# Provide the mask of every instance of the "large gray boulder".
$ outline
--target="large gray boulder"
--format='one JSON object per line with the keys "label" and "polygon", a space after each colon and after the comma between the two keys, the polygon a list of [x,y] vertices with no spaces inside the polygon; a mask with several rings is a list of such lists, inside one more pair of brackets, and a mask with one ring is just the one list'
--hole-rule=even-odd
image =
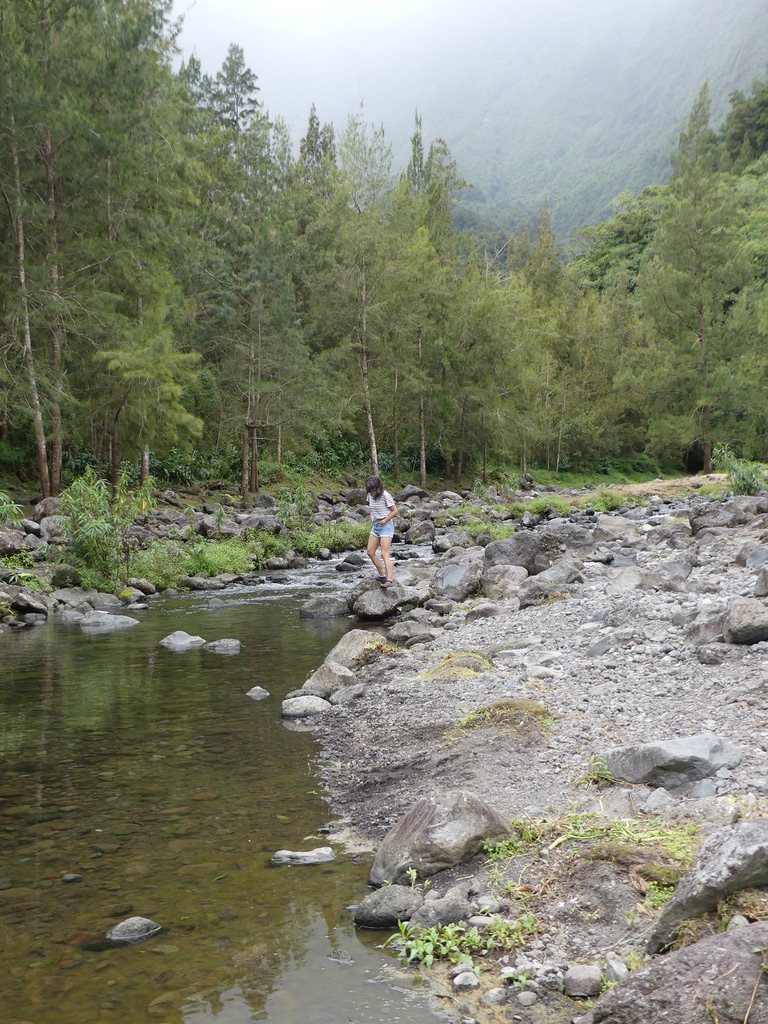
{"label": "large gray boulder", "polygon": [[429,493],[425,490],[412,484],[407,484],[393,496],[396,503],[404,502],[415,497],[422,499],[429,497]]}
{"label": "large gray boulder", "polygon": [[475,592],[479,587],[482,574],[482,564],[479,560],[466,564],[459,562],[451,562],[441,567],[436,573],[431,582],[431,589],[434,595],[456,601],[462,601]]}
{"label": "large gray boulder", "polygon": [[590,530],[585,527],[571,522],[567,519],[556,519],[541,526],[536,532],[540,542],[540,550],[549,562],[557,561],[565,555],[573,556],[583,560],[592,556],[595,546],[595,539]]}
{"label": "large gray boulder", "polygon": [[127,628],[139,624],[139,620],[128,616],[112,614],[107,612],[95,610],[84,615],[79,622],[80,627],[85,633],[94,634],[105,633]]}
{"label": "large gray boulder", "polygon": [[470,791],[459,790],[451,792],[440,798],[423,798],[413,805],[398,821],[385,837],[377,852],[369,877],[370,884],[378,886],[388,883],[400,883],[409,879],[409,869],[415,870],[417,877],[424,878],[457,864],[479,850],[485,840],[508,834],[511,828],[510,822]]}
{"label": "large gray boulder", "polygon": [[523,566],[513,565],[496,565],[484,569],[481,579],[481,588],[485,596],[491,600],[503,600],[516,597],[522,583],[528,576],[528,572]]}
{"label": "large gray boulder", "polygon": [[455,891],[448,892],[444,897],[435,899],[425,900],[421,906],[415,910],[411,917],[410,922],[415,928],[431,928],[437,926],[467,921],[472,916],[473,908],[465,894]]}
{"label": "large gray boulder", "polygon": [[618,515],[602,514],[598,518],[593,536],[595,541],[612,543],[617,542],[635,541],[640,539],[642,535],[639,530],[636,523],[626,517]]}
{"label": "large gray boulder", "polygon": [[355,908],[354,919],[358,926],[376,929],[394,928],[402,921],[408,921],[424,902],[424,897],[421,892],[408,886],[396,885],[386,885],[365,896],[359,905]]}
{"label": "large gray boulder", "polygon": [[750,515],[744,511],[734,502],[725,503],[715,502],[707,502],[692,507],[689,511],[689,517],[692,534],[695,536],[705,529],[732,528],[743,525],[749,521]]}
{"label": "large gray boulder", "polygon": [[764,950],[768,944],[768,922],[760,922],[706,937],[693,944],[653,961],[601,995],[595,1002],[592,1013],[593,1024],[741,1024],[768,1024],[768,986],[762,978]]}
{"label": "large gray boulder", "polygon": [[718,769],[735,767],[741,761],[741,752],[727,740],[709,733],[643,744],[629,744],[609,749],[604,754],[605,763],[614,776],[621,781],[659,787],[672,788],[713,775]]}
{"label": "large gray boulder", "polygon": [[422,520],[411,525],[407,533],[407,541],[413,544],[426,543],[430,543],[434,541],[436,536],[436,530],[432,522],[428,520]]}
{"label": "large gray boulder", "polygon": [[407,600],[407,595],[404,588],[396,583],[390,588],[381,588],[378,584],[362,592],[352,604],[352,610],[360,619],[379,620],[387,618],[397,610],[398,606]]}
{"label": "large gray boulder", "polygon": [[40,522],[41,536],[46,543],[50,543],[54,541],[64,541],[67,537],[69,526],[69,521],[67,517],[59,515],[52,515],[43,518]]}
{"label": "large gray boulder", "polygon": [[384,642],[381,634],[373,630],[351,629],[341,638],[326,657],[325,662],[333,662],[344,666],[349,669],[353,669],[360,661],[373,644]]}
{"label": "large gray boulder", "polygon": [[754,644],[768,639],[768,605],[765,601],[755,598],[738,597],[730,601],[726,610],[722,626],[722,634],[726,643],[737,644]]}
{"label": "large gray boulder", "polygon": [[303,684],[302,689],[322,698],[327,699],[341,687],[354,684],[356,680],[356,676],[348,667],[327,659]]}
{"label": "large gray boulder", "polygon": [[437,553],[443,553],[448,551],[453,548],[459,548],[468,549],[474,545],[474,541],[471,535],[465,531],[450,531],[436,536],[432,544],[433,551]]}
{"label": "large gray boulder", "polygon": [[32,520],[40,524],[44,518],[58,514],[61,505],[61,497],[49,497],[41,500],[35,507],[32,514]]}
{"label": "large gray boulder", "polygon": [[287,698],[282,702],[281,713],[283,718],[294,719],[304,718],[323,713],[329,710],[332,706],[327,700],[312,694]]}
{"label": "large gray boulder", "polygon": [[244,529],[261,530],[265,530],[276,535],[282,530],[282,524],[276,515],[252,513],[244,516],[240,515],[237,518],[240,525]]}
{"label": "large gray boulder", "polygon": [[768,819],[752,819],[719,830],[703,844],[691,868],[683,878],[672,897],[667,903],[648,940],[648,952],[658,952],[671,943],[681,923],[714,910],[722,898],[741,889],[768,885]]}
{"label": "large gray boulder", "polygon": [[550,561],[541,554],[541,540],[539,535],[532,531],[525,530],[514,534],[510,537],[490,542],[484,549],[484,566],[485,570],[497,565],[515,565],[522,566],[531,574],[537,573],[548,567]]}
{"label": "large gray boulder", "polygon": [[47,596],[37,591],[25,588],[18,588],[10,587],[9,604],[10,608],[18,614],[35,613],[46,615],[50,613],[53,603]]}
{"label": "large gray boulder", "polygon": [[328,595],[317,595],[305,603],[300,610],[300,619],[326,619],[343,617],[349,614],[348,602],[345,598]]}
{"label": "large gray boulder", "polygon": [[0,556],[15,555],[24,549],[26,536],[23,532],[10,528],[8,529],[0,529]]}

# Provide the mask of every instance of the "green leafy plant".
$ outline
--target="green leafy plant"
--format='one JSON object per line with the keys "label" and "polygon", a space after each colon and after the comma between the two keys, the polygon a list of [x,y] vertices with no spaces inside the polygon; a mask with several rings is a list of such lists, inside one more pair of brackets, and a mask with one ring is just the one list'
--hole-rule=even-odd
{"label": "green leafy plant", "polygon": [[752,495],[768,487],[768,473],[763,465],[757,462],[739,459],[728,445],[720,444],[714,447],[712,455],[712,463],[714,468],[727,474],[729,485],[734,492],[738,494]]}
{"label": "green leafy plant", "polygon": [[650,909],[658,909],[665,905],[674,893],[676,887],[668,885],[664,885],[654,882],[649,882],[645,900],[646,907]]}
{"label": "green leafy plant", "polygon": [[11,499],[7,493],[0,491],[0,523],[18,518],[22,512],[22,507],[13,501]]}
{"label": "green leafy plant", "polygon": [[510,508],[516,515],[522,515],[527,512],[533,515],[542,516],[554,513],[560,515],[569,515],[573,510],[572,505],[564,498],[554,495],[539,495],[527,501],[519,501],[511,504]]}
{"label": "green leafy plant", "polygon": [[602,784],[613,784],[617,781],[615,776],[606,763],[603,758],[593,753],[590,756],[589,765],[584,771],[573,780],[574,784],[580,786],[586,786]]}
{"label": "green leafy plant", "polygon": [[468,927],[461,923],[438,925],[417,931],[406,922],[400,922],[398,932],[385,942],[384,946],[391,946],[400,960],[407,964],[420,963],[430,968],[436,960],[448,960],[455,963],[472,961],[474,957],[485,956],[498,950],[508,951],[521,948],[538,927],[533,914],[525,914],[515,920],[508,920],[495,916],[483,932],[477,926]]}
{"label": "green leafy plant", "polygon": [[627,500],[620,492],[607,488],[601,488],[593,495],[588,495],[579,500],[579,508],[591,508],[597,512],[615,511],[623,506],[627,504]]}
{"label": "green leafy plant", "polygon": [[277,514],[282,523],[290,529],[295,530],[306,529],[307,525],[311,520],[315,505],[315,498],[305,486],[299,485],[293,488],[283,487],[278,493]]}
{"label": "green leafy plant", "polygon": [[131,490],[127,474],[122,474],[114,489],[92,469],[88,469],[61,494],[61,511],[69,520],[70,541],[75,558],[84,566],[84,582],[110,590],[131,575],[131,562],[136,550],[130,539],[129,531],[137,516],[148,510],[151,504],[151,481],[147,480],[141,487]]}

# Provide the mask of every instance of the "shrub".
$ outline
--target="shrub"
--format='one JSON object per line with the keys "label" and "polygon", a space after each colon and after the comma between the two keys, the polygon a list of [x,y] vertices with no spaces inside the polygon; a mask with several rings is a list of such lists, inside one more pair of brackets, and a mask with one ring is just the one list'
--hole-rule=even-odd
{"label": "shrub", "polygon": [[738,494],[753,495],[768,487],[768,474],[762,464],[737,458],[728,445],[722,444],[716,446],[712,454],[712,461],[714,468],[727,474],[729,484],[732,490]]}
{"label": "shrub", "polygon": [[9,496],[4,492],[0,491],[0,523],[17,518],[22,513],[22,507],[11,500]]}
{"label": "shrub", "polygon": [[74,557],[83,567],[84,583],[110,590],[131,576],[131,563],[136,551],[128,532],[137,516],[150,506],[152,481],[148,480],[138,490],[130,490],[128,476],[123,473],[114,489],[89,468],[64,491],[61,497],[61,513],[69,518],[70,540]]}

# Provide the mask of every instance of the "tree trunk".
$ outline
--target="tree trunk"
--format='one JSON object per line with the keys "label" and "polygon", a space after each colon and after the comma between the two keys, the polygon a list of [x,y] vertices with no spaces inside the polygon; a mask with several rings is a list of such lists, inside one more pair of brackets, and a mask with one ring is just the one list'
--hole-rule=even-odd
{"label": "tree trunk", "polygon": [[64,333],[60,310],[61,299],[60,272],[58,260],[58,220],[56,202],[54,167],[55,161],[50,130],[44,135],[43,154],[46,172],[47,198],[49,213],[50,287],[55,302],[51,328],[51,368],[52,390],[50,402],[51,430],[50,461],[50,479],[52,495],[59,495],[62,486],[63,434],[61,407],[63,391],[62,350]]}
{"label": "tree trunk", "polygon": [[[700,429],[702,440],[703,461],[702,472],[709,475],[712,471],[712,444],[709,393],[707,329],[704,303],[699,302],[699,327],[700,383],[702,399],[700,407]],[[699,285],[700,295],[703,288],[701,280]],[[700,276],[702,270],[698,268]]]}
{"label": "tree trunk", "polygon": [[249,427],[251,453],[250,476],[250,489],[251,493],[258,493],[259,487],[258,450],[258,437],[256,425]]}
{"label": "tree trunk", "polygon": [[400,480],[400,463],[399,450],[398,427],[398,384],[399,380],[397,367],[395,367],[394,372],[393,407],[393,475],[395,480]]}
{"label": "tree trunk", "polygon": [[363,271],[362,282],[360,320],[358,331],[359,337],[362,378],[367,431],[369,440],[371,472],[374,476],[379,474],[378,453],[372,411],[369,382],[369,357],[367,335],[367,293],[365,273]]}
{"label": "tree trunk", "polygon": [[117,423],[115,423],[110,438],[109,469],[108,474],[109,481],[114,491],[117,487],[119,482],[121,466],[121,454],[119,442],[117,436]]}
{"label": "tree trunk", "polygon": [[[422,388],[420,388],[419,397],[419,463],[420,485],[421,489],[426,489],[426,450],[425,427],[425,408],[424,393]],[[422,337],[420,332],[418,338],[418,348],[419,366],[420,372],[422,365]]]}
{"label": "tree trunk", "polygon": [[247,501],[249,496],[249,431],[247,425],[243,427],[242,442],[241,477],[241,496],[243,501]]}
{"label": "tree trunk", "polygon": [[21,177],[18,150],[15,139],[15,117],[11,113],[10,120],[13,140],[11,152],[16,198],[16,207],[13,213],[13,222],[16,239],[17,271],[19,284],[22,328],[22,344],[31,411],[40,485],[43,496],[49,498],[52,494],[48,458],[47,442],[43,418],[36,364],[32,343],[29,296],[26,269],[25,224],[23,215]]}
{"label": "tree trunk", "polygon": [[144,484],[149,479],[150,473],[150,449],[144,448],[141,453],[140,468],[140,484]]}

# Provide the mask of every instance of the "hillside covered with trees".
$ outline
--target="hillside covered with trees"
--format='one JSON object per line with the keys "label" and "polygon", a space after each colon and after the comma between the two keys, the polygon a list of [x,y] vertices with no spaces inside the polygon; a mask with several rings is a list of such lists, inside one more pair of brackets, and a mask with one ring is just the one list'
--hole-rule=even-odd
{"label": "hillside covered with trees", "polygon": [[[416,0],[381,13],[372,32],[363,30],[364,19],[351,17],[319,36],[288,23],[279,35],[268,26],[222,37],[243,44],[247,59],[258,72],[265,107],[284,118],[296,138],[302,133],[312,101],[322,119],[341,127],[363,101],[368,121],[385,125],[397,162],[407,163],[414,110],[421,115],[426,135],[442,137],[449,146],[460,176],[473,186],[459,198],[457,223],[474,232],[536,219],[543,204],[549,207],[555,232],[565,241],[581,224],[598,223],[610,215],[610,203],[620,192],[667,182],[671,170],[669,158],[703,81],[709,82],[713,120],[719,124],[728,111],[730,93],[766,75],[768,48],[768,6],[761,0],[645,0],[641,5],[611,0]],[[223,38],[214,49],[201,35],[194,7],[179,42],[190,51],[193,42],[206,69],[217,67],[225,52]],[[372,3],[361,6],[361,13],[387,7]]]}
{"label": "hillside covered with trees", "polygon": [[613,218],[581,233],[576,254],[566,263],[545,207],[534,229],[519,226],[499,250],[486,250],[455,228],[452,213],[463,188],[451,153],[442,139],[427,141],[416,118],[408,163],[394,168],[386,134],[359,114],[338,130],[312,113],[298,146],[259,103],[258,80],[234,45],[218,73],[208,76],[194,59],[174,70],[168,0],[5,0],[0,18],[0,471],[37,474],[42,494],[58,494],[66,480],[91,464],[116,481],[123,467],[168,481],[220,477],[251,493],[285,466],[342,470],[365,455],[385,474],[440,472],[455,478],[540,465],[555,469],[611,463],[708,467],[714,442],[726,442],[746,458],[766,458],[766,412],[768,85],[757,81],[749,93],[735,93],[723,123],[712,126],[708,88],[702,88],[674,155],[671,182],[619,197]]}

